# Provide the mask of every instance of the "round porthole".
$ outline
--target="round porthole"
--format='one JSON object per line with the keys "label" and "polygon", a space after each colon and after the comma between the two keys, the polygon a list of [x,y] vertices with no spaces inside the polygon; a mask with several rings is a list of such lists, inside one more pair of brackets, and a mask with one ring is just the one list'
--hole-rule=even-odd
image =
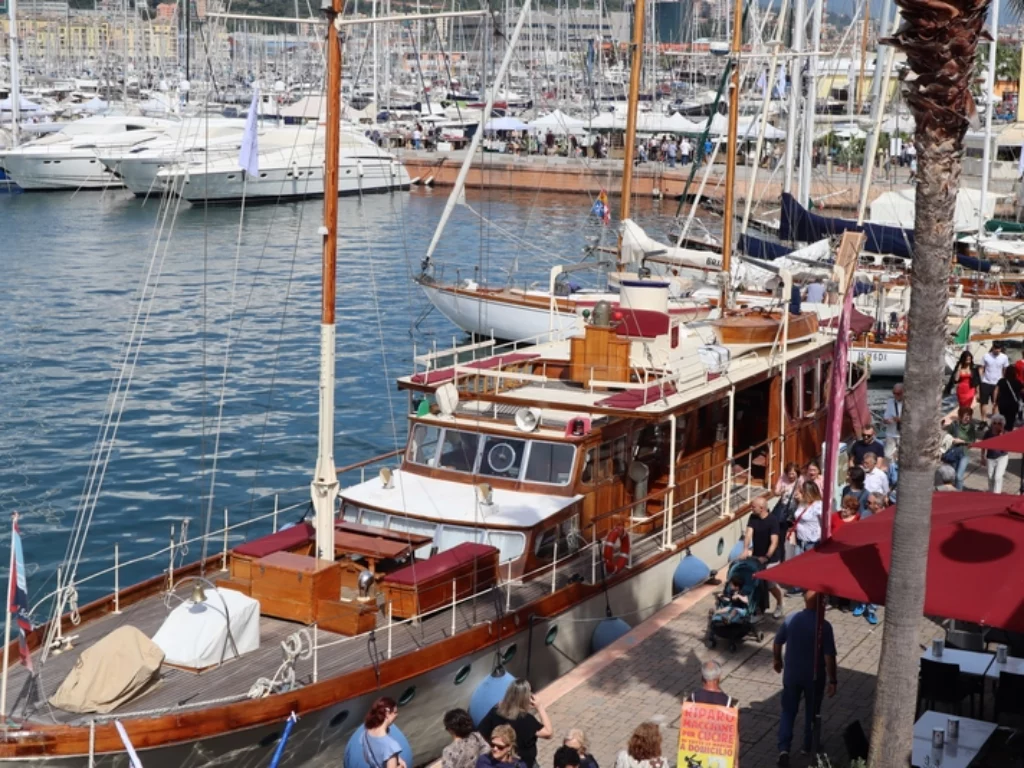
{"label": "round porthole", "polygon": [[720,537],[717,544],[717,555],[721,556],[723,554],[725,546],[724,538]]}
{"label": "round porthole", "polygon": [[471,665],[466,665],[459,669],[455,676],[454,681],[455,685],[459,685],[463,683],[469,676],[471,672]]}
{"label": "round porthole", "polygon": [[273,745],[279,740],[280,736],[280,732],[274,732],[262,738],[258,743],[259,747],[264,748],[269,747]]}
{"label": "round porthole", "polygon": [[409,686],[401,695],[397,701],[399,706],[404,706],[410,703],[414,698],[416,694],[416,690],[415,686]]}
{"label": "round porthole", "polygon": [[502,654],[502,662],[506,664],[510,662],[515,656],[517,651],[517,645],[513,643],[506,647]]}
{"label": "round porthole", "polygon": [[333,728],[338,726],[347,720],[349,714],[348,710],[342,710],[331,718],[329,722],[329,727]]}
{"label": "round porthole", "polygon": [[558,632],[558,627],[559,626],[555,625],[550,628],[546,634],[545,639],[545,644],[549,646],[553,644],[557,638]]}

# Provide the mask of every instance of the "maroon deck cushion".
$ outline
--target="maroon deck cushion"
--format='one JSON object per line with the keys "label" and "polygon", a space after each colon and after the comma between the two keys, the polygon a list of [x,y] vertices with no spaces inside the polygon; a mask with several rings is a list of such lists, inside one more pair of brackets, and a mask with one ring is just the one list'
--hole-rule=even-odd
{"label": "maroon deck cushion", "polygon": [[492,546],[469,542],[465,542],[418,563],[413,563],[390,574],[382,581],[386,583],[411,586],[434,579],[476,558],[491,558],[498,550]]}
{"label": "maroon deck cushion", "polygon": [[234,553],[256,559],[278,552],[288,550],[294,547],[307,543],[315,538],[315,529],[310,523],[302,523],[242,544],[234,549]]}
{"label": "maroon deck cushion", "polygon": [[[467,363],[466,367],[484,370],[507,366],[516,363],[537,358],[541,355],[535,353],[511,353],[495,357],[487,358]],[[454,367],[448,367],[427,372],[418,373],[412,376],[411,381],[418,384],[432,385],[453,379],[455,372]]]}
{"label": "maroon deck cushion", "polygon": [[615,314],[622,314],[615,331],[619,336],[649,338],[654,338],[667,334],[670,326],[670,315],[653,310],[643,309],[633,309],[619,308]]}
{"label": "maroon deck cushion", "polygon": [[669,384],[656,384],[644,389],[633,389],[620,392],[599,401],[595,404],[601,407],[628,410],[633,410],[647,404],[655,402],[665,397],[675,394],[675,388]]}

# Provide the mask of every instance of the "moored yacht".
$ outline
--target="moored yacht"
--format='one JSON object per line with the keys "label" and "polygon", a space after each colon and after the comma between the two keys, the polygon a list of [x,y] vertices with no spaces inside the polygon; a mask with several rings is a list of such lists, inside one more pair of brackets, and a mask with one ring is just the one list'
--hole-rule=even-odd
{"label": "moored yacht", "polygon": [[[281,134],[279,144],[268,147],[261,136],[257,175],[247,175],[239,167],[237,154],[212,161],[200,158],[159,171],[158,178],[161,184],[192,203],[234,203],[245,199],[247,203],[264,201],[271,202],[322,197],[324,193],[324,131],[321,126],[297,128],[291,137]],[[392,155],[372,142],[355,129],[343,126],[338,169],[340,195],[368,194],[409,188],[411,181],[403,165]]]}
{"label": "moored yacht", "polygon": [[85,118],[68,124],[61,129],[0,154],[0,164],[17,185],[25,190],[69,190],[118,188],[124,185],[120,179],[100,162],[98,153],[122,152],[164,135],[177,122],[154,118],[105,115]]}

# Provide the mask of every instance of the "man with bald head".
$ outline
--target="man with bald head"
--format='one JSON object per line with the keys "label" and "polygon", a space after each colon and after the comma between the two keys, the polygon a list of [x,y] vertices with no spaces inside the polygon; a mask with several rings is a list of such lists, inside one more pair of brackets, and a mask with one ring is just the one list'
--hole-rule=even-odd
{"label": "man with bald head", "polygon": [[[769,513],[766,500],[761,496],[753,500],[745,534],[744,549],[740,559],[756,558],[764,568],[776,561],[776,554],[782,545],[778,519]],[[765,580],[769,591],[776,601],[776,606],[773,616],[777,619],[782,618],[783,614],[781,589],[772,582]]]}

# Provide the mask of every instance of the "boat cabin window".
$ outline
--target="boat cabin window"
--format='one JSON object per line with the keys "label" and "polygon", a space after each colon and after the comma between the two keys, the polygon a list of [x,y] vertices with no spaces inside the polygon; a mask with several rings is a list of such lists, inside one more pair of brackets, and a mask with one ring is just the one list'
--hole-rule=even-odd
{"label": "boat cabin window", "polygon": [[476,461],[480,442],[480,435],[477,433],[463,432],[455,430],[445,430],[441,448],[438,466],[449,470],[461,472],[472,472]]}
{"label": "boat cabin window", "polygon": [[598,447],[591,448],[587,451],[581,476],[582,482],[587,483],[599,482],[615,476],[625,474],[628,461],[628,444],[626,436],[622,436],[610,441],[606,441]]}
{"label": "boat cabin window", "polygon": [[562,558],[570,554],[570,538],[579,534],[579,522],[578,515],[574,516],[545,530],[535,538],[534,552],[537,557],[543,559],[553,559],[555,555],[555,543],[557,539],[558,558]]}
{"label": "boat cabin window", "polygon": [[571,477],[575,450],[573,446],[561,443],[534,442],[531,443],[524,480],[526,481],[561,485],[568,483]]}
{"label": "boat cabin window", "polygon": [[[396,531],[426,536],[433,538],[437,531],[437,524],[396,515],[391,517],[389,528]],[[422,559],[430,556],[435,544],[428,542],[413,552],[416,557]],[[365,523],[366,512],[365,510],[363,515]]]}
{"label": "boat cabin window", "polygon": [[803,372],[803,388],[804,398],[803,409],[805,413],[811,413],[817,410],[820,403],[819,398],[819,384],[818,380],[819,366],[817,362],[811,363],[804,367]]}
{"label": "boat cabin window", "polygon": [[412,430],[406,455],[410,463],[470,474],[557,485],[566,485],[571,481],[576,448],[569,444],[485,434],[420,424],[416,424]]}
{"label": "boat cabin window", "polygon": [[443,525],[439,527],[435,540],[439,552],[443,552],[460,544],[468,542],[473,543],[482,543],[484,536],[484,531],[480,529],[469,528],[460,526],[447,525]]}
{"label": "boat cabin window", "polygon": [[413,430],[408,453],[409,460],[413,463],[431,465],[433,462],[442,429],[437,427],[421,424],[416,424]]}
{"label": "boat cabin window", "polygon": [[478,474],[518,480],[526,447],[526,440],[504,438],[503,436],[485,436],[484,443]]}
{"label": "boat cabin window", "polygon": [[496,547],[499,551],[499,562],[503,563],[521,557],[525,549],[526,537],[522,532],[488,530],[487,535],[487,544]]}

